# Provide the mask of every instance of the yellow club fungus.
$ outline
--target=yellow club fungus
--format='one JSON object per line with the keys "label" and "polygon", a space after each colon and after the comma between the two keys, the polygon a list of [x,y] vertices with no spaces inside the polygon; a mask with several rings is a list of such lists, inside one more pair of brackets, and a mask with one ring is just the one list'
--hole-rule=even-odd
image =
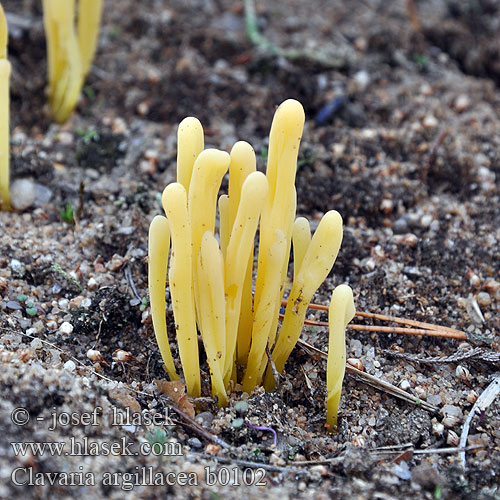
{"label": "yellow club fungus", "polygon": [[204,149],[204,138],[202,126],[199,120],[193,117],[187,117],[179,124],[177,136],[178,138],[177,165],[177,182],[181,183],[187,192],[189,192],[189,187],[194,164],[197,157]]}
{"label": "yellow club fungus", "polygon": [[266,177],[261,172],[252,172],[244,181],[241,190],[241,198],[234,222],[228,246],[225,267],[226,319],[226,346],[224,376],[226,383],[232,375],[237,342],[238,326],[240,318],[241,300],[247,272],[249,258],[253,253],[254,240],[260,213],[268,192],[268,183]]}
{"label": "yellow club fungus", "polygon": [[158,215],[152,221],[149,229],[148,248],[149,259],[148,268],[148,280],[152,319],[157,342],[166,368],[171,380],[178,380],[179,378],[176,371],[169,344],[167,332],[165,311],[166,307],[165,298],[165,282],[167,274],[168,256],[170,245],[170,231],[167,219]]}
{"label": "yellow club fungus", "polygon": [[189,220],[194,222],[190,225],[191,235],[192,257],[195,301],[198,321],[199,319],[198,305],[200,301],[199,294],[200,290],[196,264],[203,234],[208,230],[214,232],[216,209],[217,196],[223,176],[227,171],[229,164],[229,153],[214,149],[208,149],[203,151],[196,157],[189,185],[188,207]]}
{"label": "yellow club fungus", "polygon": [[[253,361],[247,365],[244,386],[249,388],[251,379],[254,385],[260,383],[259,370],[266,359],[265,349],[267,345],[271,347],[274,341],[283,288],[286,278],[286,274],[296,202],[296,195],[294,185],[298,152],[305,116],[301,104],[297,101],[290,99],[281,104],[276,111],[272,124],[270,133],[268,162],[266,174],[269,186],[269,192],[261,217],[258,262],[254,302],[254,319],[251,337],[251,345],[248,359]],[[284,235],[285,248],[281,262],[275,262],[271,268],[267,269],[270,257],[269,250],[274,243],[277,229]],[[261,296],[266,296],[271,302],[260,306]],[[266,318],[259,317],[264,314]]]}
{"label": "yellow club fungus", "polygon": [[10,62],[7,59],[7,47],[8,35],[6,17],[0,3],[0,111],[1,115],[0,120],[0,208],[10,210],[9,175],[9,159],[10,155],[9,134],[9,84],[11,68]]}
{"label": "yellow club fungus", "polygon": [[78,42],[84,77],[88,74],[96,51],[103,7],[103,0],[78,0],[78,9],[77,32]]}
{"label": "yellow club fungus", "polygon": [[201,391],[198,352],[198,345],[194,299],[193,280],[191,231],[187,208],[187,196],[183,185],[178,183],[172,183],[165,188],[162,195],[162,203],[169,223],[172,242],[171,264],[169,274],[170,290],[180,356],[187,388],[188,394],[195,397],[199,396]]}
{"label": "yellow club fungus", "polygon": [[200,328],[210,370],[213,390],[214,395],[218,397],[219,405],[225,405],[227,397],[223,377],[224,361],[223,354],[226,350],[225,321],[224,276],[223,272],[224,264],[223,257],[217,241],[210,231],[206,231],[202,238],[201,246],[197,261],[197,275],[199,289],[203,292],[199,295],[199,302],[198,306],[200,322]]}
{"label": "yellow club fungus", "polygon": [[75,0],[43,0],[44,25],[47,42],[48,74],[49,86],[49,103],[52,115],[56,122],[61,123],[67,119],[76,105],[80,94],[84,79],[89,70],[96,49],[100,22],[102,11],[102,0],[78,0],[78,14],[77,29],[75,29]]}
{"label": "yellow club fungus", "polygon": [[[228,191],[229,211],[228,217],[229,231],[233,228],[234,222],[240,201],[240,194],[243,183],[249,174],[256,171],[256,162],[255,153],[251,145],[244,141],[240,141],[234,144],[230,154],[229,181]],[[241,299],[240,316],[237,335],[237,362],[241,365],[245,365],[250,347],[252,326],[253,322],[253,312],[252,277],[254,254],[252,244],[252,250],[248,259],[247,268],[241,294]],[[221,234],[221,245],[222,243],[222,232]]]}
{"label": "yellow club fungus", "polygon": [[333,292],[329,308],[329,342],[327,364],[327,397],[326,401],[327,413],[326,423],[331,432],[337,427],[337,419],[338,409],[345,370],[346,355],[345,338],[345,331],[347,324],[354,318],[355,312],[352,289],[347,285],[338,285]]}
{"label": "yellow club fungus", "polygon": [[[342,219],[336,211],[325,213],[312,237],[308,221],[302,217],[295,219],[297,196],[294,186],[298,151],[304,123],[304,110],[298,101],[286,100],[276,111],[270,132],[268,165],[266,175],[256,171],[255,153],[249,144],[242,141],[235,144],[230,154],[214,149],[205,150],[202,126],[196,118],[184,118],[178,129],[177,181],[165,187],[162,198],[166,219],[153,219],[150,232],[150,289],[154,328],[158,339],[166,340],[166,326],[156,316],[164,313],[164,288],[153,282],[155,271],[164,279],[168,255],[168,227],[172,238],[172,254],[168,273],[181,362],[189,396],[200,395],[200,378],[197,339],[199,329],[211,374],[212,392],[221,406],[226,404],[227,396],[234,383],[241,382],[243,390],[249,392],[265,378],[265,389],[274,387],[274,379],[268,365],[267,346],[271,353],[277,370],[281,372],[300,335],[309,302],[334,265],[342,239]],[[294,255],[294,277],[282,325],[278,333],[279,311],[287,281],[289,258],[292,242]],[[252,291],[254,271],[254,245],[260,219],[259,244],[254,295]],[[228,194],[219,194],[222,179],[229,168]],[[167,366],[166,347],[159,346]],[[216,220],[218,202],[219,225]]]}

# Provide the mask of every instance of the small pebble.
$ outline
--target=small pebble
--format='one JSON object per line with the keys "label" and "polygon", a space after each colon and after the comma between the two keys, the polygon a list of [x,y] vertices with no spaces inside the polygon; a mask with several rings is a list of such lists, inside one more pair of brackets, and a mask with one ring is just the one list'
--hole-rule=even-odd
{"label": "small pebble", "polygon": [[67,322],[63,322],[59,328],[59,333],[61,333],[63,335],[70,335],[73,331],[73,326],[71,323]]}
{"label": "small pebble", "polygon": [[187,443],[190,447],[194,448],[199,449],[203,447],[203,445],[199,439],[195,437],[191,437],[193,438],[188,439]]}
{"label": "small pebble", "polygon": [[405,391],[407,391],[411,386],[410,382],[408,380],[404,379],[405,380],[402,380],[400,384],[400,388]]}
{"label": "small pebble", "polygon": [[438,125],[438,121],[436,117],[432,115],[428,115],[424,118],[423,122],[423,126],[428,129],[434,128]]}
{"label": "small pebble", "polygon": [[65,362],[63,366],[64,369],[71,372],[75,370],[76,366],[74,362],[75,361],[69,360]]}
{"label": "small pebble", "polygon": [[82,308],[87,308],[91,306],[92,300],[91,299],[87,297],[82,300],[81,305]]}
{"label": "small pebble", "polygon": [[12,259],[10,263],[10,267],[12,271],[13,274],[17,277],[23,277],[25,273],[25,267],[23,263],[16,259]]}
{"label": "small pebble", "polygon": [[401,217],[395,221],[393,225],[393,229],[394,233],[398,234],[407,233],[409,228],[408,223],[406,218]]}
{"label": "small pebble", "polygon": [[98,284],[95,278],[91,277],[88,281],[87,283],[87,287],[91,290],[93,290],[97,288],[98,286]]}
{"label": "small pebble", "polygon": [[370,77],[367,71],[363,70],[361,70],[356,73],[353,78],[354,83],[356,88],[359,92],[363,92],[366,89],[370,82]]}
{"label": "small pebble", "polygon": [[28,208],[33,205],[36,195],[35,190],[35,186],[33,181],[28,179],[16,179],[11,185],[10,189],[11,203],[13,208],[20,211]]}
{"label": "small pebble", "polygon": [[470,104],[470,100],[468,96],[464,94],[461,94],[456,98],[454,103],[454,107],[457,112],[462,112],[466,110],[469,106]]}
{"label": "small pebble", "polygon": [[487,306],[491,304],[491,298],[488,292],[479,292],[477,296],[477,300],[478,304],[483,306]]}
{"label": "small pebble", "polygon": [[500,282],[497,281],[493,279],[489,279],[485,281],[484,286],[485,290],[491,294],[495,296],[500,289]]}
{"label": "small pebble", "polygon": [[433,220],[433,218],[431,215],[427,214],[421,217],[420,224],[422,228],[426,228],[430,226]]}
{"label": "small pebble", "polygon": [[207,411],[199,413],[196,417],[196,421],[204,427],[209,428],[214,418],[213,414]]}
{"label": "small pebble", "polygon": [[15,301],[9,301],[6,303],[6,307],[9,309],[14,310],[21,310],[22,308],[22,307],[19,302]]}

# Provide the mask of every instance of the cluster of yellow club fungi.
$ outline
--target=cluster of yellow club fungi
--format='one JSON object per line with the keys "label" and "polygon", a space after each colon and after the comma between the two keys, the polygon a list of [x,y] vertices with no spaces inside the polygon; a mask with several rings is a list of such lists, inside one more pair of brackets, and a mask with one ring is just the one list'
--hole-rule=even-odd
{"label": "cluster of yellow club fungi", "polygon": [[[249,144],[242,141],[235,144],[230,153],[214,149],[204,149],[203,127],[196,118],[188,117],[180,123],[178,131],[177,181],[164,188],[162,200],[165,216],[158,215],[152,221],[149,233],[149,289],[154,330],[166,370],[172,380],[179,379],[167,337],[165,296],[169,251],[171,246],[168,280],[180,359],[188,393],[192,397],[200,396],[201,388],[197,331],[201,333],[211,377],[212,391],[221,406],[226,404],[228,391],[239,382],[243,391],[250,392],[260,384],[270,391],[276,384],[266,351],[269,347],[276,370],[280,373],[299,338],[308,306],[315,292],[331,271],[342,241],[342,218],[335,210],[324,215],[312,237],[309,222],[303,217],[295,218],[296,202],[295,179],[299,146],[305,118],[303,108],[298,101],[290,99],[279,105],[272,122],[266,174],[256,171],[255,152]],[[327,423],[333,429],[337,422],[337,412],[345,367],[345,327],[354,315],[353,295],[349,285],[340,285],[334,290],[329,310],[330,337],[327,370]],[[289,258],[293,243],[294,276],[282,324],[278,331],[280,309],[286,286]],[[219,195],[221,181],[229,170],[228,194]],[[254,270],[254,246],[258,227],[258,259]],[[215,234],[217,207],[219,233]]]}

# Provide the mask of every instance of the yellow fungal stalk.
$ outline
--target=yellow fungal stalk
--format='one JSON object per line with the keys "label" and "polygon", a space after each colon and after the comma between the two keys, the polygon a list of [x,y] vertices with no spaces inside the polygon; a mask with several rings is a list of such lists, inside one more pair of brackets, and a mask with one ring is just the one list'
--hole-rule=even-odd
{"label": "yellow fungal stalk", "polygon": [[78,10],[77,33],[79,50],[82,63],[83,75],[85,78],[89,71],[96,51],[103,6],[103,0],[78,0]]}
{"label": "yellow fungal stalk", "polygon": [[241,198],[234,222],[228,246],[225,267],[226,321],[226,346],[224,376],[227,383],[233,372],[235,353],[240,315],[242,293],[247,271],[249,258],[253,253],[254,240],[260,213],[268,192],[268,183],[265,175],[259,172],[252,172],[244,181],[241,190]]}
{"label": "yellow fungal stalk", "polygon": [[168,260],[168,254],[170,246],[170,231],[167,218],[157,215],[150,224],[148,243],[149,264],[148,265],[148,280],[152,319],[157,342],[167,371],[171,380],[178,380],[179,378],[176,372],[169,344],[166,325],[165,306],[165,284],[167,272]]}
{"label": "yellow fungal stalk", "polygon": [[188,217],[186,192],[183,185],[178,183],[172,183],[165,188],[162,195],[162,203],[169,223],[172,240],[172,247],[171,262],[169,274],[169,281],[180,357],[183,368],[188,394],[194,397],[199,396],[201,392],[196,322],[194,298],[192,268],[192,249],[190,223]]}
{"label": "yellow fungal stalk", "polygon": [[294,223],[292,236],[294,257],[294,279],[296,279],[306,252],[311,240],[311,234],[310,225],[307,219],[303,217],[298,217]]}
{"label": "yellow fungal stalk", "polygon": [[204,292],[200,289],[197,271],[197,261],[203,235],[207,231],[214,232],[217,196],[223,176],[227,171],[229,164],[229,153],[214,149],[207,149],[199,154],[195,160],[189,185],[188,206],[189,220],[194,222],[190,225],[191,231],[192,259],[195,301],[198,321],[200,319],[199,312],[200,294]]}
{"label": "yellow fungal stalk", "polygon": [[[256,171],[256,162],[255,153],[251,145],[244,141],[238,141],[233,147],[230,154],[229,180],[228,193],[229,211],[228,218],[229,232],[233,228],[236,215],[240,201],[240,194],[243,183],[249,174]],[[241,300],[240,315],[237,336],[237,360],[240,365],[245,365],[250,348],[253,317],[252,275],[253,267],[254,253],[252,244],[252,248],[248,260],[246,272],[241,294]],[[221,245],[222,243],[222,231],[221,233]]]}
{"label": "yellow fungal stalk", "polygon": [[6,17],[0,3],[0,114],[1,112],[0,121],[0,208],[10,210],[9,175],[9,158],[10,154],[9,139],[9,83],[11,68],[10,62],[7,59],[7,45],[8,35]]}
{"label": "yellow fungal stalk", "polygon": [[333,291],[329,308],[329,341],[327,365],[327,397],[326,401],[327,413],[327,426],[331,432],[337,427],[337,419],[338,409],[345,370],[346,355],[345,338],[345,329],[347,325],[353,318],[355,314],[355,309],[352,291],[348,285],[340,285]]}
{"label": "yellow fungal stalk", "polygon": [[[249,392],[264,380],[266,389],[274,388],[275,381],[269,368],[266,347],[270,350],[276,369],[281,372],[300,335],[307,308],[315,292],[331,270],[337,256],[342,238],[342,219],[336,211],[325,213],[312,237],[308,221],[302,217],[296,218],[297,194],[294,186],[298,152],[305,117],[302,106],[296,100],[286,100],[276,111],[270,133],[267,175],[256,171],[255,152],[249,144],[242,141],[235,144],[230,154],[214,149],[205,150],[202,126],[198,120],[190,117],[183,120],[178,129],[177,182],[165,187],[162,198],[166,218],[158,217],[153,220],[150,231],[150,292],[154,328],[167,370],[170,365],[166,327],[163,283],[167,266],[170,229],[172,244],[170,269],[168,273],[181,362],[189,396],[200,395],[200,385],[197,334],[199,329],[210,369],[212,392],[221,405],[226,405],[228,391],[239,381],[244,391]],[[288,277],[288,265],[293,240],[294,276],[282,325],[278,332],[279,312]],[[259,246],[254,295],[252,291],[254,268],[254,243],[260,219]],[[222,180],[229,167],[228,194],[219,193]],[[168,370],[171,378],[177,377],[176,372]],[[216,219],[218,201],[219,225]],[[341,388],[341,379],[334,388]],[[333,391],[332,401],[338,401]],[[342,320],[349,315],[343,312]]]}
{"label": "yellow fungal stalk", "polygon": [[[283,322],[272,356],[277,371],[281,372],[300,335],[309,303],[313,295],[331,270],[336,259],[342,240],[342,219],[339,213],[333,210],[326,213],[321,220],[308,246],[290,292]],[[269,369],[266,377],[265,386],[268,391],[275,387],[274,377]]]}
{"label": "yellow fungal stalk", "polygon": [[197,276],[199,281],[198,286],[201,291],[199,305],[200,328],[210,370],[213,393],[218,397],[219,405],[225,405],[227,397],[223,379],[224,360],[223,355],[226,349],[225,328],[225,305],[224,292],[223,257],[217,241],[210,231],[206,231],[202,238],[201,247],[197,261]]}
{"label": "yellow fungal stalk", "polygon": [[[280,274],[275,272],[276,268],[279,270],[286,251],[286,239],[284,233],[278,229],[275,232],[275,236],[273,244],[268,250],[267,261],[265,280],[268,285],[263,290],[260,301],[255,312],[255,317],[254,330],[258,332],[266,332],[271,328],[276,302],[276,290],[279,290],[280,284]],[[244,391],[249,392],[257,385],[259,380],[263,375],[260,373],[263,357],[261,353],[265,351],[268,339],[265,335],[256,335],[252,340],[252,347],[249,354],[245,374],[242,385]]]}
{"label": "yellow fungal stalk", "polygon": [[[293,220],[295,212],[296,198],[294,185],[298,152],[305,117],[301,103],[290,98],[279,106],[274,116],[270,134],[268,162],[266,175],[269,186],[269,194],[262,213],[260,231],[258,263],[254,302],[254,319],[249,360],[246,370],[244,386],[249,389],[260,382],[259,371],[265,360],[265,348],[273,340],[277,323],[282,290],[285,282]],[[281,262],[277,262],[269,269],[269,249],[274,243],[277,229],[285,236],[285,248]],[[272,301],[261,306],[260,302],[263,295]],[[250,380],[255,384],[251,387]],[[277,289],[275,283],[280,283]],[[262,313],[267,318],[261,318]]]}
{"label": "yellow fungal stalk", "polygon": [[49,103],[52,114],[57,123],[63,123],[71,113],[77,103],[85,77],[89,70],[96,49],[100,22],[102,11],[102,0],[78,0],[78,26],[75,30],[75,0],[43,0],[44,20],[44,25],[47,42],[48,72],[49,88]]}

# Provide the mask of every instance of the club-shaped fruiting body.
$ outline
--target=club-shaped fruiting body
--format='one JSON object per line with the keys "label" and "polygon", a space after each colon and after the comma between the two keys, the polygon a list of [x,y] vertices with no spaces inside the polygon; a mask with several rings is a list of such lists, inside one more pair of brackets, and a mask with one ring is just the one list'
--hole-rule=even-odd
{"label": "club-shaped fruiting body", "polygon": [[172,242],[171,263],[169,273],[170,290],[175,321],[176,333],[181,361],[188,392],[191,396],[198,397],[201,392],[196,321],[194,298],[191,231],[187,207],[187,196],[184,186],[179,183],[172,183],[165,188],[162,195],[162,204],[169,223]]}
{"label": "club-shaped fruiting body", "polygon": [[345,330],[347,325],[353,318],[355,314],[355,309],[352,290],[348,285],[343,284],[336,287],[332,294],[329,310],[329,340],[327,364],[327,397],[326,401],[327,413],[327,425],[330,431],[334,431],[337,426],[337,415],[345,369],[346,358],[345,335]]}
{"label": "club-shaped fruiting body", "polygon": [[165,291],[165,282],[167,274],[168,260],[168,255],[170,247],[170,231],[168,222],[166,218],[158,215],[153,220],[150,225],[148,243],[148,254],[149,258],[148,267],[148,281],[152,319],[156,338],[164,364],[171,380],[178,380],[179,378],[176,371],[169,344],[167,332],[165,310],[166,310]]}

